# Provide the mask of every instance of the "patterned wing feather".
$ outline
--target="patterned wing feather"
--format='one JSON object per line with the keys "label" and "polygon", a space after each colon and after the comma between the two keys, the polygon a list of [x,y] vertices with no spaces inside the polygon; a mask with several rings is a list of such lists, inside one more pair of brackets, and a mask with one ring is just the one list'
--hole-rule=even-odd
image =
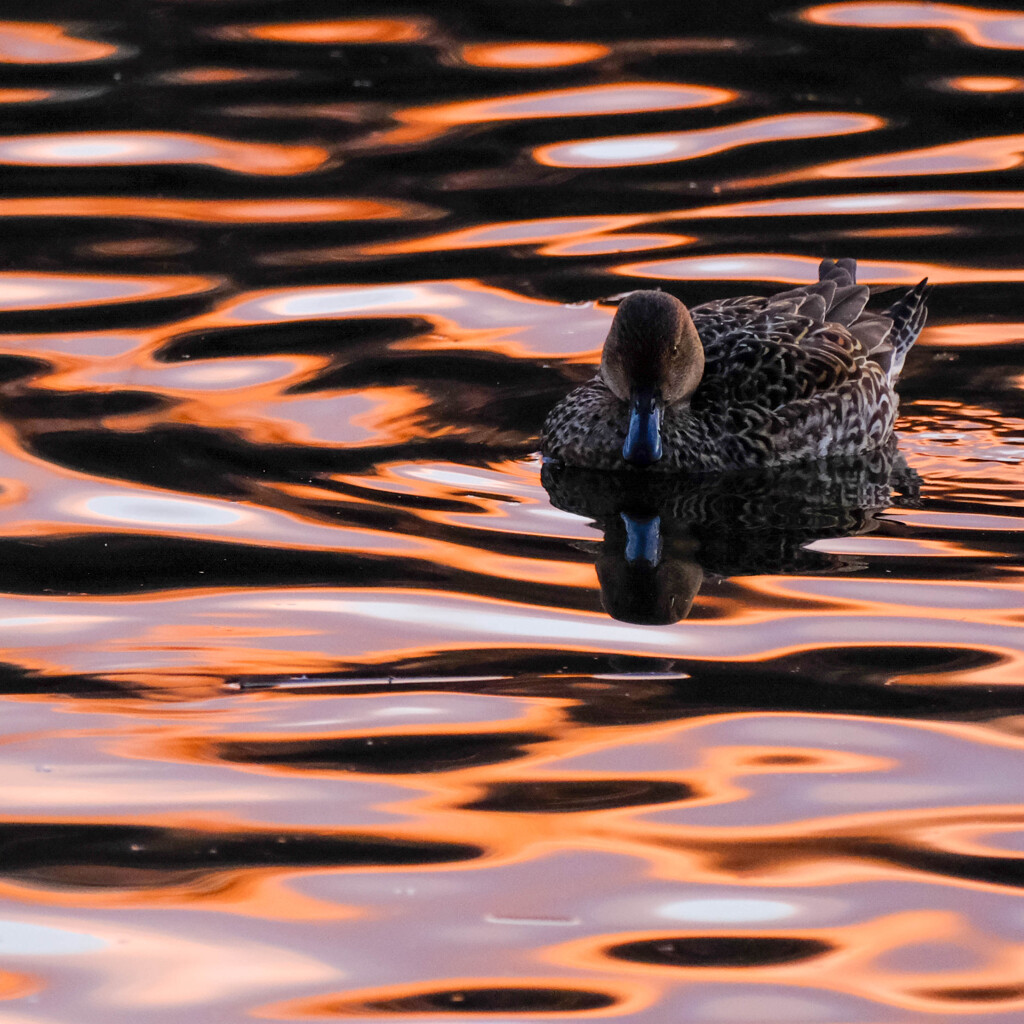
{"label": "patterned wing feather", "polygon": [[[707,363],[703,380],[693,399],[694,410],[753,404],[767,411],[776,410],[794,401],[809,399],[820,392],[832,390],[857,379],[866,371],[867,353],[859,340],[841,325],[823,323],[798,314],[781,314],[768,306],[763,316],[718,336],[710,351],[706,348]],[[695,311],[694,318],[699,334],[702,325]]]}

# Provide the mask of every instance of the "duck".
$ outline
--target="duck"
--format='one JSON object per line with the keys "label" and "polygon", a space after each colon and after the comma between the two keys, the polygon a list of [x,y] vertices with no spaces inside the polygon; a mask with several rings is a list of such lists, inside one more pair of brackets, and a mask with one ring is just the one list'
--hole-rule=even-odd
{"label": "duck", "polygon": [[547,416],[540,439],[543,461],[595,470],[698,473],[767,468],[800,462],[852,457],[885,447],[892,436],[900,402],[895,387],[907,354],[927,320],[927,278],[881,312],[867,311],[870,289],[857,283],[855,259],[824,260],[819,265],[818,281],[769,296],[744,296],[713,301],[689,308],[664,290],[642,290],[629,293],[619,304],[604,344],[598,374],[558,402]]}

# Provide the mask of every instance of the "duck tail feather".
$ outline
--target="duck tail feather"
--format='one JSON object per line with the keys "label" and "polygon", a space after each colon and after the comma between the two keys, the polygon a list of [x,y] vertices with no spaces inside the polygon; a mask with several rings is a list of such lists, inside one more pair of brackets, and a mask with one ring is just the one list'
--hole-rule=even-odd
{"label": "duck tail feather", "polygon": [[851,282],[856,283],[856,272],[857,264],[855,259],[851,258],[842,258],[836,261],[836,266],[843,270],[849,275]]}
{"label": "duck tail feather", "polygon": [[837,261],[826,258],[819,264],[819,280],[835,280],[840,287],[844,285],[856,284],[856,260],[849,258],[844,258]]}
{"label": "duck tail feather", "polygon": [[888,315],[880,314],[868,314],[857,321],[849,328],[851,333],[861,344],[869,355],[877,361],[882,362],[886,350],[891,348],[891,333],[893,322]]}
{"label": "duck tail feather", "polygon": [[856,284],[856,260],[849,258],[843,258],[838,260],[824,259],[819,266],[819,282],[817,288],[828,287],[831,291],[827,301],[826,320],[849,328],[860,317],[870,297],[870,291],[868,287]]}
{"label": "duck tail feather", "polygon": [[861,316],[870,297],[869,289],[865,286],[851,283],[837,287],[833,301],[828,310],[828,320],[849,327]]}
{"label": "duck tail feather", "polygon": [[771,306],[792,314],[800,313],[818,321],[824,321],[827,311],[833,303],[837,285],[832,281],[819,281],[812,285],[803,285],[774,295],[767,300]]}
{"label": "duck tail feather", "polygon": [[811,294],[803,304],[801,310],[805,315],[809,316],[814,320],[823,322],[826,316],[828,307],[828,301],[826,297],[820,294]]}
{"label": "duck tail feather", "polygon": [[927,319],[927,298],[931,290],[928,286],[928,279],[925,278],[893,304],[884,314],[894,323],[887,339],[893,350],[891,364],[888,370],[889,379],[894,382],[901,372],[908,352],[920,333]]}

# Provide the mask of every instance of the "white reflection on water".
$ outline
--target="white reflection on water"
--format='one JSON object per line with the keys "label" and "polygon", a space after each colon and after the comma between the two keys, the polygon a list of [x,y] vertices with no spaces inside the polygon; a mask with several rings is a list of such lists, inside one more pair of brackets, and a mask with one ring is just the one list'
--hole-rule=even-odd
{"label": "white reflection on water", "polygon": [[0,302],[4,311],[46,309],[162,298],[199,292],[209,288],[215,283],[214,279],[195,275],[181,276],[150,277],[114,275],[2,272],[0,276]]}
{"label": "white reflection on water", "polygon": [[27,615],[0,617],[0,629],[22,629],[30,627],[34,630],[39,630],[41,626],[59,627],[63,630],[82,629],[103,623],[116,621],[116,616],[106,616],[71,614],[53,614],[51,615]]}
{"label": "white reflection on water", "polygon": [[517,358],[597,353],[610,324],[611,314],[607,309],[588,304],[582,307],[525,298],[514,292],[467,281],[424,281],[400,285],[307,286],[248,293],[240,298],[232,298],[216,311],[216,319],[224,325],[257,324],[290,319],[358,316],[365,313],[428,316],[439,313],[445,336],[433,340],[432,349],[454,345],[465,348],[464,339],[451,340],[446,326],[447,322],[462,330],[501,331],[487,339],[487,348],[493,351],[500,345],[500,350]]}
{"label": "white reflection on water", "polygon": [[808,216],[823,215],[828,216],[908,212],[921,212],[931,210],[947,211],[966,209],[1024,209],[1024,191],[939,191],[875,192],[853,195],[812,196],[789,199],[777,198],[704,207],[692,210],[676,211],[675,216],[693,219],[715,218]]}
{"label": "white reflection on water", "polygon": [[[197,391],[228,391],[244,389],[274,382],[283,382],[304,368],[298,359],[263,357],[252,359],[226,358],[204,363],[160,364],[143,368],[132,366],[131,381],[134,386]],[[123,384],[125,376],[124,367],[107,365],[100,369],[91,367],[76,378],[92,384]],[[80,355],[92,354],[78,349],[70,349]],[[131,339],[132,349],[138,344],[138,339]]]}
{"label": "white reflection on water", "polygon": [[660,916],[682,921],[712,923],[744,923],[776,920],[790,916],[796,911],[791,903],[771,900],[746,898],[703,898],[677,901],[663,905],[658,912]]}
{"label": "white reflection on water", "polygon": [[280,317],[323,315],[331,315],[359,310],[390,309],[407,309],[418,310],[459,306],[458,298],[442,296],[435,291],[413,286],[385,286],[376,287],[304,289],[296,290],[294,294],[285,293],[266,306]]}
{"label": "white reflection on water", "polygon": [[[636,159],[667,155],[674,152],[681,157],[687,150],[684,140],[664,137],[610,139],[578,144],[573,151],[580,156],[595,160],[610,160],[616,163],[629,163]],[[693,141],[688,148],[692,151],[698,148],[697,143]]]}
{"label": "white reflection on water", "polygon": [[[449,597],[435,591],[419,594],[397,590],[274,590],[259,592],[236,591],[148,597],[128,605],[122,600],[90,599],[88,616],[67,613],[73,603],[63,598],[0,597],[0,620],[32,614],[48,616],[45,637],[36,626],[8,648],[11,659],[53,655],[55,644],[63,644],[58,661],[68,671],[123,672],[127,662],[134,671],[166,670],[173,666],[204,664],[203,673],[237,674],[238,645],[257,642],[262,665],[284,658],[290,674],[323,670],[337,659],[377,658],[380,651],[442,650],[453,644],[518,641],[529,645],[561,644],[584,650],[652,652],[718,661],[771,656],[796,649],[892,644],[997,651],[1003,659],[978,681],[1005,682],[1020,659],[1023,641],[1019,624],[1002,616],[951,608],[910,615],[904,606],[879,603],[875,614],[837,613],[832,609],[769,616],[736,623],[697,621],[664,627],[632,626],[611,621],[597,613],[575,613],[470,597]],[[92,629],[89,644],[81,644],[79,630]],[[182,645],[178,630],[187,629],[188,645]]]}
{"label": "white reflection on water", "polygon": [[679,633],[657,633],[648,629],[609,622],[604,616],[591,616],[592,622],[580,616],[529,614],[518,609],[505,607],[499,616],[489,602],[477,610],[468,604],[457,612],[457,622],[453,617],[453,609],[446,603],[395,599],[388,594],[372,601],[329,598],[274,598],[258,600],[249,606],[276,608],[289,612],[342,613],[416,626],[436,627],[452,633],[455,629],[499,636],[512,636],[532,640],[562,640],[620,642],[631,642],[653,647],[689,648],[693,646],[687,637]]}
{"label": "white reflection on water", "polygon": [[109,945],[105,940],[90,934],[12,920],[0,920],[0,957],[64,955],[87,953],[101,949]]}
{"label": "white reflection on water", "polygon": [[317,147],[279,145],[237,141],[225,138],[176,132],[142,131],[106,131],[72,132],[0,137],[0,164],[53,167],[124,166],[155,164],[202,164],[240,174],[283,175],[308,172],[322,165],[327,159],[327,152]]}
{"label": "white reflection on water", "polygon": [[242,513],[225,505],[182,499],[111,494],[92,497],[85,502],[85,508],[95,516],[116,521],[152,525],[176,525],[180,526],[225,525],[237,522],[242,519]]}
{"label": "white reflection on water", "polygon": [[825,137],[866,131],[881,128],[884,122],[877,117],[847,113],[794,113],[761,118],[717,127],[686,131],[577,140],[540,147],[534,156],[540,163],[562,167],[612,167],[689,159],[708,155],[741,146],[794,138]]}
{"label": "white reflection on water", "polygon": [[[818,262],[816,258],[779,254],[765,255],[761,253],[752,252],[704,256],[693,256],[624,265],[616,268],[614,272],[628,276],[667,278],[671,280],[706,280],[775,281],[785,283],[802,284],[816,280]],[[933,284],[977,282],[983,283],[1024,281],[1024,270],[1018,267],[990,267],[862,260],[857,265],[857,282],[869,284],[915,284],[926,276]]]}
{"label": "white reflection on water", "polygon": [[422,556],[428,549],[420,540],[395,532],[321,525],[309,522],[288,512],[225,499],[178,498],[146,494],[125,486],[120,492],[111,485],[96,495],[91,481],[46,473],[35,465],[22,473],[23,464],[11,460],[6,468],[0,452],[0,479],[24,479],[30,488],[24,500],[0,507],[0,537],[21,532],[26,521],[59,521],[72,530],[104,524],[106,529],[115,530],[117,523],[130,530],[144,527],[147,533],[181,534],[208,539],[254,542],[269,546],[285,545],[326,550],[376,550]]}
{"label": "white reflection on water", "polygon": [[829,26],[888,29],[942,29],[955,33],[962,42],[985,49],[1024,49],[1024,19],[1016,10],[986,10],[958,4],[915,2],[905,0],[882,2],[841,2],[809,8],[800,15],[807,21]]}

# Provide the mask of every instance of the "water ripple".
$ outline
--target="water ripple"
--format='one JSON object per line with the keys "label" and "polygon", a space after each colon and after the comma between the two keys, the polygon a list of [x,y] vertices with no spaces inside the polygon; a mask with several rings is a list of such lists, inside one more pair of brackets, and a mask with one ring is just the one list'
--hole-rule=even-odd
{"label": "water ripple", "polygon": [[620,136],[581,140],[545,146],[535,151],[534,156],[540,163],[557,167],[607,167],[640,166],[701,158],[739,147],[789,139],[821,138],[880,129],[886,123],[878,117],[849,113],[803,114],[794,113],[761,118],[726,126],[681,132]]}
{"label": "water ripple", "polygon": [[163,164],[200,164],[237,174],[260,175],[291,175],[308,173],[321,167],[328,159],[329,153],[320,147],[246,142],[184,133],[131,131],[111,132],[88,132],[0,137],[0,164],[31,166],[70,167],[121,166]]}
{"label": "water ripple", "polygon": [[942,3],[900,2],[896,0],[869,3],[851,2],[827,4],[809,8],[802,12],[803,17],[814,23],[832,26],[895,29],[939,29],[953,32],[962,42],[979,47],[1005,49],[1024,49],[1024,17],[1013,11],[992,10]]}

